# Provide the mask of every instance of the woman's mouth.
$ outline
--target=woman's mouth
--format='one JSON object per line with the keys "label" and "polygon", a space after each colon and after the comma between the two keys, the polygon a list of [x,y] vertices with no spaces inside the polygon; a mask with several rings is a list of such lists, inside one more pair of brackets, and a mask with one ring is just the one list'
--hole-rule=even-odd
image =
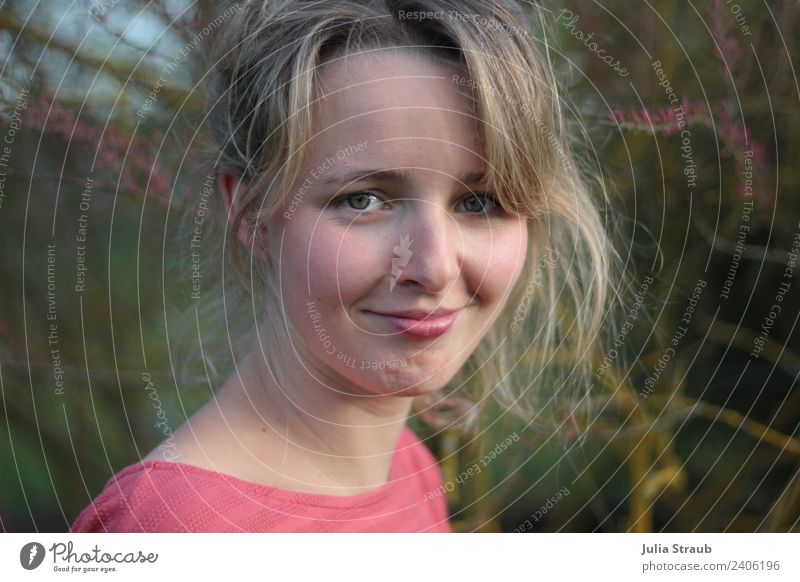
{"label": "woman's mouth", "polygon": [[416,317],[404,316],[367,311],[367,313],[377,316],[384,320],[389,326],[406,336],[419,339],[424,339],[438,337],[444,334],[449,330],[465,308],[461,309],[439,315],[432,315],[424,316],[420,314]]}

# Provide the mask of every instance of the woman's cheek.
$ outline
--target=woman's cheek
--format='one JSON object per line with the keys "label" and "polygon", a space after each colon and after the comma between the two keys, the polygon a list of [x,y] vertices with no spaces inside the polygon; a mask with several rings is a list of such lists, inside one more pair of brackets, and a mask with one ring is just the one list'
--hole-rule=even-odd
{"label": "woman's cheek", "polygon": [[340,300],[349,302],[359,299],[361,294],[374,287],[375,282],[386,276],[391,265],[391,248],[387,256],[388,244],[379,237],[365,231],[357,231],[352,228],[345,231],[340,230],[315,236],[312,246],[312,253],[309,259],[312,282],[317,279],[320,289],[325,289],[334,297],[342,296]]}
{"label": "woman's cheek", "polygon": [[496,229],[484,240],[474,242],[472,247],[475,251],[472,256],[473,260],[472,276],[477,278],[486,295],[490,296],[490,300],[499,300],[504,296],[509,294],[522,273],[527,255],[527,247],[528,241],[527,230],[522,226]]}
{"label": "woman's cheek", "polygon": [[298,213],[296,220],[288,224],[283,244],[282,259],[283,272],[288,275],[284,280],[284,293],[289,293],[306,296],[310,299],[323,296],[330,292],[330,284],[332,280],[335,292],[337,250],[341,241],[341,237],[328,232],[321,220],[317,222],[315,213],[309,213],[309,217]]}

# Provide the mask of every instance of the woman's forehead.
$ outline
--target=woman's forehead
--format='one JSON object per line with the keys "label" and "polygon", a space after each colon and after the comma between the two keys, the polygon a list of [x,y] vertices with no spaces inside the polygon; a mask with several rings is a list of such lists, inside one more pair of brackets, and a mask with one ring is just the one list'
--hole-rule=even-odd
{"label": "woman's forehead", "polygon": [[474,116],[474,104],[469,94],[454,79],[462,79],[462,70],[454,65],[438,62],[410,52],[395,50],[387,53],[359,53],[323,66],[318,77],[319,82],[315,89],[317,99],[314,104],[314,112],[327,118],[330,123],[356,116],[385,109],[420,108],[450,110]]}
{"label": "woman's forehead", "polygon": [[320,98],[312,108],[313,130],[312,149],[323,155],[349,144],[366,142],[378,146],[370,149],[369,156],[382,152],[399,163],[414,149],[414,159],[480,157],[479,121],[475,116],[472,100],[453,80],[453,75],[460,73],[458,68],[437,63],[412,54],[394,52],[384,55],[354,55],[345,61],[332,63],[322,71]]}
{"label": "woman's forehead", "polygon": [[445,72],[465,74],[464,65],[446,61],[439,57],[417,50],[399,47],[389,48],[373,49],[344,55],[330,60],[320,66],[317,77],[324,81],[316,89],[324,94],[357,83],[367,82],[385,78],[422,76],[435,77],[445,77]]}

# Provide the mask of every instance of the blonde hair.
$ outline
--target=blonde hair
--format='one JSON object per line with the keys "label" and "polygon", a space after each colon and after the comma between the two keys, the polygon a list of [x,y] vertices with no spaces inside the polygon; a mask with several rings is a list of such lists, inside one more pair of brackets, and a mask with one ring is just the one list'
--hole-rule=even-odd
{"label": "blonde hair", "polygon": [[[487,165],[488,180],[502,208],[527,218],[530,232],[527,264],[501,315],[463,367],[441,392],[415,399],[415,409],[429,424],[477,430],[482,410],[492,401],[529,422],[539,417],[550,404],[579,401],[591,387],[593,356],[613,327],[613,319],[605,321],[615,300],[616,254],[599,209],[608,201],[604,186],[598,181],[594,198],[588,186],[587,171],[579,166],[569,144],[559,102],[560,97],[546,51],[541,51],[534,36],[536,8],[525,9],[514,1],[448,0],[395,0],[314,2],[305,0],[242,2],[220,30],[210,56],[208,118],[211,140],[205,155],[216,168],[243,178],[248,188],[237,194],[230,224],[219,196],[217,212],[237,278],[243,283],[234,291],[228,269],[223,269],[216,287],[206,290],[186,329],[206,327],[212,335],[228,329],[224,350],[235,352],[234,343],[247,350],[259,325],[270,335],[265,355],[271,365],[286,361],[284,318],[277,316],[281,303],[272,262],[252,260],[247,271],[240,260],[245,247],[236,237],[243,223],[255,235],[261,223],[282,207],[305,162],[311,137],[311,107],[319,68],[325,63],[361,51],[403,47],[461,66],[469,77],[468,89],[475,100]],[[204,373],[220,375],[223,370],[209,341],[203,341]],[[246,297],[239,322],[232,314]],[[212,323],[223,316],[225,328]],[[209,252],[209,264],[221,258]],[[268,315],[259,323],[258,313]]]}

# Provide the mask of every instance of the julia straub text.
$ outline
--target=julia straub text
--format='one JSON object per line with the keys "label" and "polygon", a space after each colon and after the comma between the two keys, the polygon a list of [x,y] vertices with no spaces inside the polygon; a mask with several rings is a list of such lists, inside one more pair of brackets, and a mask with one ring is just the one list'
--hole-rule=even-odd
{"label": "julia straub text", "polygon": [[670,553],[675,554],[693,554],[697,553],[706,554],[710,554],[712,551],[711,545],[705,544],[703,546],[687,545],[683,545],[676,543],[671,546],[660,544],[642,544],[641,555],[656,554],[666,554]]}

